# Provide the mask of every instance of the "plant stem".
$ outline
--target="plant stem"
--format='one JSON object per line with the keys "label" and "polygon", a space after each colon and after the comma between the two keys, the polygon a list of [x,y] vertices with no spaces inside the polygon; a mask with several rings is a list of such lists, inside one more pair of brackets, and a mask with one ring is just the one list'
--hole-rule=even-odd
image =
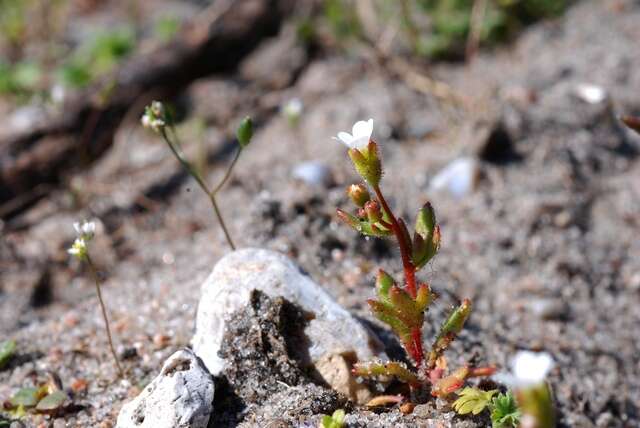
{"label": "plant stem", "polygon": [[415,279],[415,268],[410,258],[409,247],[409,243],[406,242],[405,237],[397,220],[390,209],[381,191],[379,186],[373,186],[374,191],[382,206],[386,212],[391,222],[391,227],[397,239],[399,246],[402,259],[406,283],[407,287],[407,291],[412,298],[415,299],[417,293]]}
{"label": "plant stem", "polygon": [[86,256],[87,263],[96,287],[97,295],[105,325],[109,346],[120,376],[123,379],[125,379],[125,375],[123,370],[119,362],[116,351],[114,346],[110,329],[110,326],[107,314],[106,309],[102,295],[101,290],[100,280],[96,269],[88,253]]}
{"label": "plant stem", "polygon": [[216,195],[218,192],[224,185],[229,178],[233,169],[239,158],[242,151],[242,150],[241,146],[237,151],[226,172],[223,178],[217,186],[213,189],[212,194]]}
{"label": "plant stem", "polygon": [[[165,128],[162,128],[161,133],[164,140],[167,144],[174,155],[191,176],[193,177],[204,192],[208,195],[214,210],[216,216],[222,228],[227,241],[232,250],[236,249],[225,223],[215,198],[215,194],[227,179],[230,174],[232,167],[236,163],[240,153],[240,149],[238,152],[226,174],[222,182],[218,185],[214,191],[210,191],[207,185],[198,173],[184,157],[179,148],[169,137]],[[174,136],[176,134],[174,129]]]}
{"label": "plant stem", "polygon": [[231,249],[235,251],[236,248],[232,240],[221,213],[215,198],[215,193],[209,193],[209,197],[212,205],[221,227],[223,230],[226,239]]}

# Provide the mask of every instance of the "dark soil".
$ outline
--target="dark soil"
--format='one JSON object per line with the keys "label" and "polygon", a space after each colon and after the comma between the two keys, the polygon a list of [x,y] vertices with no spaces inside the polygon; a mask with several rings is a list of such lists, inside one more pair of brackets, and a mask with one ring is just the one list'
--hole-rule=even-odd
{"label": "dark soil", "polygon": [[[336,222],[335,207],[350,207],[343,188],[357,180],[343,147],[329,138],[359,119],[372,117],[386,168],[382,186],[395,208],[412,223],[415,211],[429,198],[442,225],[442,251],[421,274],[442,296],[430,312],[424,334],[429,341],[451,305],[464,296],[472,299],[475,308],[463,333],[447,355],[453,367],[474,356],[478,363],[505,366],[518,349],[547,350],[558,363],[550,376],[562,427],[640,427],[640,240],[640,138],[624,128],[616,118],[621,114],[640,114],[640,3],[629,0],[586,0],[578,3],[560,19],[531,26],[513,45],[480,54],[471,65],[445,64],[416,70],[442,82],[466,102],[462,108],[455,97],[430,94],[408,74],[400,75],[365,55],[324,52],[303,58],[281,80],[254,74],[246,80],[233,73],[196,81],[181,100],[186,118],[179,129],[192,154],[200,141],[206,145],[211,182],[219,178],[232,153],[232,130],[243,115],[262,112],[254,140],[242,156],[233,178],[220,197],[230,230],[240,246],[263,246],[289,254],[342,304],[374,325],[364,300],[372,295],[373,277],[378,266],[398,274],[401,264],[393,242],[366,240]],[[166,357],[190,341],[201,282],[228,248],[207,201],[161,143],[132,120],[117,130],[113,147],[95,163],[69,177],[68,186],[56,188],[31,209],[4,223],[0,243],[0,336],[18,340],[18,356],[0,372],[0,399],[52,370],[67,388],[82,378],[89,388],[71,392],[80,409],[58,417],[55,426],[112,426],[121,405],[156,375]],[[298,370],[283,334],[283,304],[258,300],[255,304],[273,316],[265,339],[251,330],[263,312],[250,307],[234,326],[236,340],[249,340],[246,359],[236,360],[236,370],[217,383],[216,398],[241,403],[244,426],[258,426],[278,414],[283,424],[342,406],[337,396]],[[117,344],[131,381],[117,381],[89,276],[64,253],[73,239],[72,222],[84,218],[100,219],[93,254],[106,279],[104,290]],[[439,169],[464,154],[478,158],[482,176],[475,190],[461,199],[430,192],[427,184]],[[407,417],[392,409],[382,419],[367,411],[351,408],[354,426],[418,426],[434,414],[453,417],[445,403],[431,402]],[[309,159],[329,166],[334,184],[313,186],[292,179],[292,167]],[[291,128],[276,107],[293,97],[300,97],[306,106],[298,128]],[[576,96],[576,88],[586,82],[605,88],[608,100],[589,105]],[[290,43],[285,30],[281,36],[258,48],[246,61],[257,61],[266,49],[278,55],[273,43]],[[247,365],[262,358],[269,362],[268,376],[253,378]],[[258,383],[254,403],[244,402],[250,393],[240,379]],[[27,418],[26,426],[54,425],[50,417]],[[453,426],[477,426],[468,418],[454,417]],[[239,413],[215,415],[231,422]],[[267,344],[274,354],[258,352]]]}

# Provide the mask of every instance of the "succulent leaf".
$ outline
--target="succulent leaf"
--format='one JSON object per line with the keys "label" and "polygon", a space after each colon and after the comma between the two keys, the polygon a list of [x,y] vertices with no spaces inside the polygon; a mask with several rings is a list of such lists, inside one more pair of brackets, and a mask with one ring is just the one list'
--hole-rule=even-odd
{"label": "succulent leaf", "polygon": [[435,256],[439,248],[440,242],[440,230],[436,222],[435,212],[431,204],[427,202],[419,211],[416,220],[415,230],[413,242],[413,248],[412,257],[414,265],[417,269],[422,268],[429,260]]}
{"label": "succulent leaf", "polygon": [[429,355],[428,366],[429,368],[433,368],[438,358],[441,356],[463,327],[471,311],[471,303],[469,299],[465,299],[449,316],[442,325],[440,331],[433,344]]}
{"label": "succulent leaf", "polygon": [[423,312],[418,307],[416,303],[406,291],[397,286],[392,286],[389,292],[389,297],[394,308],[402,319],[407,321],[407,327],[416,327],[421,328],[424,320]]}
{"label": "succulent leaf", "polygon": [[420,383],[420,379],[415,373],[408,369],[404,363],[393,361],[387,362],[380,362],[358,363],[354,365],[353,372],[355,375],[364,377],[375,378],[383,376],[394,377],[405,383],[415,385]]}

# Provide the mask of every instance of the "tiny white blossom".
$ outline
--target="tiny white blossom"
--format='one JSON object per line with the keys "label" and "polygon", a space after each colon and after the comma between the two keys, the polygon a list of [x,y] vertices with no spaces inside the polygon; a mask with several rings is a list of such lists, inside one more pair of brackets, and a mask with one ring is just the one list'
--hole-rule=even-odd
{"label": "tiny white blossom", "polygon": [[290,117],[299,117],[302,112],[304,107],[302,101],[298,98],[293,98],[286,103],[282,108],[282,112],[285,116]]}
{"label": "tiny white blossom", "polygon": [[519,351],[511,361],[511,372],[502,372],[494,375],[494,380],[505,384],[513,388],[525,388],[539,385],[544,381],[547,375],[554,365],[554,361],[550,354],[544,352],[538,353],[527,351]]}
{"label": "tiny white blossom", "polygon": [[95,222],[82,221],[82,223],[76,222],[73,225],[74,228],[78,235],[85,240],[89,240],[93,238],[94,234],[95,234],[96,226]]}
{"label": "tiny white blossom", "polygon": [[74,242],[70,248],[66,251],[71,255],[75,256],[80,260],[84,259],[87,253],[87,245],[85,239],[79,236]]}
{"label": "tiny white blossom", "polygon": [[161,102],[153,101],[150,105],[145,108],[145,111],[141,119],[141,124],[146,128],[151,129],[156,132],[161,132],[159,131],[167,125],[164,119],[166,114],[164,106]]}
{"label": "tiny white blossom", "polygon": [[345,132],[339,132],[337,136],[332,138],[342,142],[350,148],[361,150],[367,146],[371,138],[373,130],[373,119],[369,119],[368,121],[359,121],[354,124],[352,130],[352,134]]}

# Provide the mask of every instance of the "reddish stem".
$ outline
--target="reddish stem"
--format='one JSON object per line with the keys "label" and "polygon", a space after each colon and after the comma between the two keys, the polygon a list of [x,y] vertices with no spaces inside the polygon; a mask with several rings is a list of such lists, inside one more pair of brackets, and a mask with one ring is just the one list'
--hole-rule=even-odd
{"label": "reddish stem", "polygon": [[424,353],[422,345],[422,338],[421,329],[415,328],[412,332],[412,338],[414,346],[415,351],[413,356],[416,364],[416,368],[420,368],[424,359]]}
{"label": "reddish stem", "polygon": [[412,298],[415,299],[417,295],[415,277],[415,268],[411,260],[409,250],[409,243],[406,242],[405,237],[397,220],[390,209],[378,185],[373,187],[373,188],[380,203],[387,214],[391,222],[391,226],[392,230],[396,236],[399,246],[402,259],[407,289],[407,291]]}

